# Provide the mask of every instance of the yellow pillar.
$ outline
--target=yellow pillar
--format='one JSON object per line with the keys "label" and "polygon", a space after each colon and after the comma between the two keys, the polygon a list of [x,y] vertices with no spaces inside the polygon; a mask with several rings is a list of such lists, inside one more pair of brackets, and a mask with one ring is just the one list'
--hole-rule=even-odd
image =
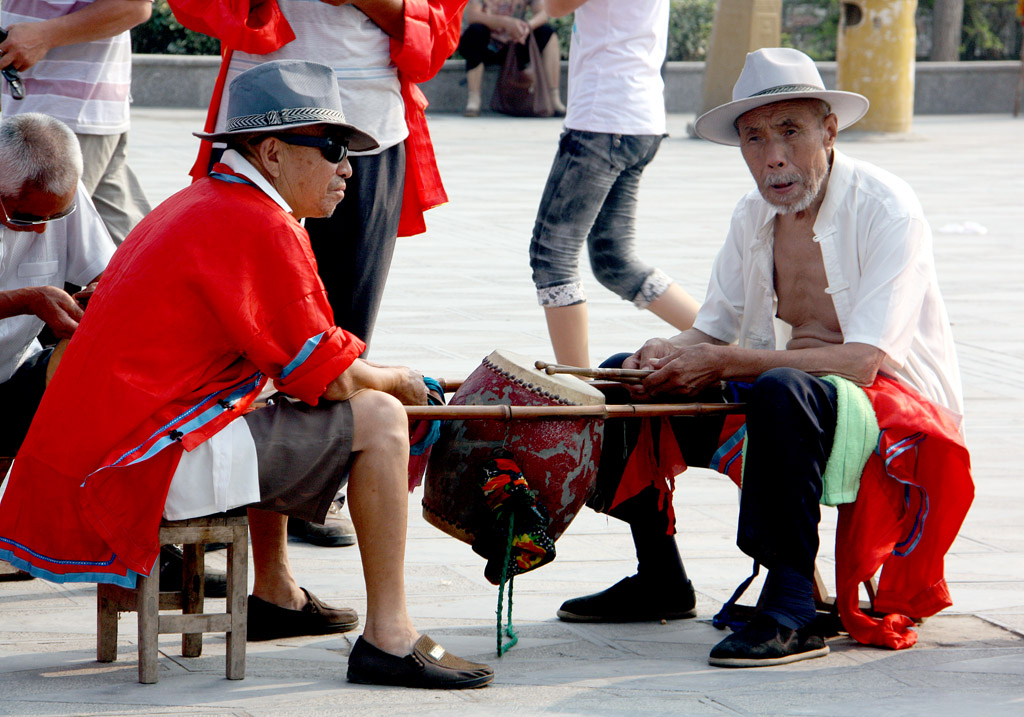
{"label": "yellow pillar", "polygon": [[703,88],[703,107],[700,114],[732,100],[732,89],[741,72],[747,53],[766,47],[778,47],[781,41],[781,0],[717,0],[705,69]]}
{"label": "yellow pillar", "polygon": [[914,22],[917,0],[842,0],[837,50],[837,89],[859,93],[867,97],[871,104],[868,113],[854,127],[858,130],[888,132],[906,132],[910,130],[913,113],[916,28]]}

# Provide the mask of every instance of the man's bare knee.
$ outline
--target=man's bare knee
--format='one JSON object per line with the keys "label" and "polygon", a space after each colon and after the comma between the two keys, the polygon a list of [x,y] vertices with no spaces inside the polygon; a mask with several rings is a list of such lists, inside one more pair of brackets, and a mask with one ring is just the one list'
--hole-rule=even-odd
{"label": "man's bare knee", "polygon": [[396,398],[383,392],[368,390],[358,394],[350,400],[353,416],[354,429],[353,434],[353,451],[358,452],[379,449],[402,451],[399,455],[408,453],[408,419],[404,407]]}

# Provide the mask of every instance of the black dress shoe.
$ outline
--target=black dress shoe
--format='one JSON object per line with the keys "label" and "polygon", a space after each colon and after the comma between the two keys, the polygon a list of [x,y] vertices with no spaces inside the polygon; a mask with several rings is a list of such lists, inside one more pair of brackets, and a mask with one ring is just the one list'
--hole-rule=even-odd
{"label": "black dress shoe", "polygon": [[[160,564],[159,589],[164,592],[178,592],[182,590],[182,583],[184,567],[184,558],[182,550],[175,545],[166,545],[161,547],[160,558]],[[222,598],[227,596],[227,577],[225,572],[207,566],[204,571],[204,597]]]}
{"label": "black dress shoe", "polygon": [[348,661],[347,680],[352,683],[440,689],[460,689],[481,687],[491,682],[494,677],[493,669],[487,665],[470,662],[451,654],[426,635],[422,635],[417,641],[409,655],[401,657],[382,651],[360,636],[351,650]]}
{"label": "black dress shoe", "polygon": [[302,588],[308,599],[304,607],[298,610],[281,607],[252,595],[248,596],[247,641],[261,641],[299,636],[329,634],[347,632],[358,626],[359,622],[358,614],[352,608],[333,608],[326,605],[306,589]]}
{"label": "black dress shoe", "polygon": [[624,579],[604,591],[565,601],[557,612],[557,616],[563,621],[578,622],[598,622],[617,623],[670,620],[696,617],[696,598],[691,582],[687,581],[684,587],[672,589],[651,585],[635,574]]}
{"label": "black dress shoe", "polygon": [[794,630],[780,624],[767,615],[757,615],[747,626],[723,639],[712,650],[709,657],[709,664],[726,667],[754,667],[784,664],[824,656],[829,653],[829,648],[821,636],[808,628]]}

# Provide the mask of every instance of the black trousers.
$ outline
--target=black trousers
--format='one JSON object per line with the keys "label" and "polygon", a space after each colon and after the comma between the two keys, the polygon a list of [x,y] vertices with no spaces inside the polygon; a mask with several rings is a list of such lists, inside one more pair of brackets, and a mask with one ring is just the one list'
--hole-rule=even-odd
{"label": "black trousers", "polygon": [[15,456],[24,440],[32,420],[41,400],[46,384],[46,368],[53,349],[48,348],[23,363],[7,382],[0,384],[0,456]]}
{"label": "black trousers", "polygon": [[[822,493],[822,478],[833,443],[836,417],[836,391],[829,383],[799,370],[784,368],[767,371],[752,384],[728,384],[729,400],[747,403],[747,440],[736,545],[770,570],[775,566],[786,565],[811,579],[818,547],[819,500]],[[652,488],[610,510],[610,504],[640,431],[641,420],[607,420],[595,491],[587,505],[634,525],[648,525],[664,531],[668,526],[667,512],[658,508],[656,491]],[[708,467],[717,448],[724,417],[672,417],[673,437],[655,436],[656,440],[675,439],[688,466]],[[701,402],[722,402],[726,396],[717,387],[692,399]]]}
{"label": "black trousers", "polygon": [[304,220],[317,262],[319,275],[325,286],[336,324],[364,340],[368,350],[395,249],[403,195],[405,167],[405,153],[404,142],[375,155],[349,157],[354,173],[346,182],[345,197],[329,218]]}
{"label": "black trousers", "polygon": [[[491,41],[491,31],[486,25],[475,23],[468,26],[460,39],[458,49],[466,63],[466,71],[471,70],[483,63],[488,64],[501,64],[504,60],[508,45],[502,45]],[[543,52],[546,45],[554,33],[554,29],[551,25],[544,23],[532,31],[539,49]],[[516,44],[517,59],[520,69],[526,66],[529,62],[529,52],[527,44]]]}

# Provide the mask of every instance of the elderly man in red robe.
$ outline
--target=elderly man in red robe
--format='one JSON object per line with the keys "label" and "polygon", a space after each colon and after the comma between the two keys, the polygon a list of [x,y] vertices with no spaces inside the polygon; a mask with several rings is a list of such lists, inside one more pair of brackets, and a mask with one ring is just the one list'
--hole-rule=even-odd
{"label": "elderly man in red robe", "polygon": [[[263,63],[234,79],[227,128],[213,137],[231,148],[210,175],[168,199],[136,228],[113,258],[32,424],[0,505],[0,556],[38,576],[57,581],[86,581],[130,585],[155,566],[159,517],[181,519],[247,506],[253,508],[254,595],[273,605],[300,608],[312,617],[326,607],[298,586],[288,567],[283,530],[262,530],[260,516],[272,511],[322,521],[338,489],[347,481],[367,589],[366,624],[349,657],[348,679],[353,682],[439,688],[478,687],[494,679],[491,668],[455,657],[413,628],[405,603],[403,568],[407,513],[408,422],[402,404],[424,404],[427,392],[421,376],[406,368],[377,366],[358,358],[364,342],[335,325],[301,218],[328,216],[343,197],[349,175],[348,149],[372,149],[375,139],[345,121],[333,72],[326,66],[301,60]],[[285,396],[269,407],[246,412],[269,378]],[[89,406],[89,421],[67,422],[82,406]]]}

